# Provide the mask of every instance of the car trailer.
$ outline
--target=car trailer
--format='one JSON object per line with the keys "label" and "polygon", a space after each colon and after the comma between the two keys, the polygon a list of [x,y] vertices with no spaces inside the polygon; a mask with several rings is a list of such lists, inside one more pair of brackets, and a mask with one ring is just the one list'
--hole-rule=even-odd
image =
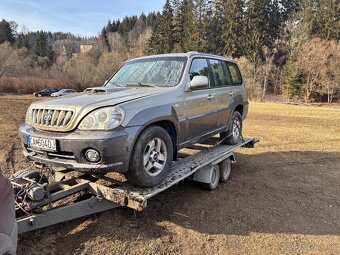
{"label": "car trailer", "polygon": [[15,192],[18,229],[18,233],[23,233],[96,213],[101,212],[122,206],[128,207],[141,212],[147,205],[147,200],[161,192],[166,190],[183,180],[187,179],[203,183],[205,187],[211,190],[215,189],[219,183],[226,181],[229,177],[231,170],[231,161],[235,161],[234,151],[241,147],[253,148],[255,143],[259,141],[255,138],[246,138],[236,145],[230,145],[216,144],[217,138],[214,137],[201,144],[192,145],[189,149],[197,151],[197,153],[190,155],[179,153],[179,159],[173,163],[169,174],[163,182],[156,186],[151,188],[138,188],[105,175],[84,173],[80,173],[75,171],[64,169],[53,170],[55,182],[48,184],[48,178],[39,171],[22,170],[17,172],[10,178]]}

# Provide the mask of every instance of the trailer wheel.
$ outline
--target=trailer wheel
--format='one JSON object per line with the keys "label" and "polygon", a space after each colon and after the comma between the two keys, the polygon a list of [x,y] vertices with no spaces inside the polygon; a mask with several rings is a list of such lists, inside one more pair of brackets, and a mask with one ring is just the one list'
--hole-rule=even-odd
{"label": "trailer wheel", "polygon": [[219,163],[220,175],[220,182],[226,182],[230,177],[231,172],[232,168],[232,163],[230,158],[228,158]]}
{"label": "trailer wheel", "polygon": [[214,165],[213,167],[212,165],[212,175],[210,183],[207,183],[203,184],[206,189],[211,190],[211,191],[216,189],[218,186],[220,178],[220,172],[219,167],[218,165]]}

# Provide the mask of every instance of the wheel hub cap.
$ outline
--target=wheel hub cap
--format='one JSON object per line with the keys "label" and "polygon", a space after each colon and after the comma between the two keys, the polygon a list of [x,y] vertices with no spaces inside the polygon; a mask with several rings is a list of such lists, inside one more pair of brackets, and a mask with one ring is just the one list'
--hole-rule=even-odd
{"label": "wheel hub cap", "polygon": [[144,151],[143,160],[144,170],[151,176],[157,176],[163,170],[167,160],[167,151],[165,143],[161,138],[155,138],[151,140],[150,140],[146,147]]}

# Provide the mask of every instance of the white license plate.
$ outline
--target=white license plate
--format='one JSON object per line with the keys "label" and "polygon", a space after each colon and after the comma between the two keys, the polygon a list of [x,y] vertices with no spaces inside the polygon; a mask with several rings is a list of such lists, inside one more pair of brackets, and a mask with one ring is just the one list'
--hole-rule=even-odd
{"label": "white license plate", "polygon": [[33,147],[45,150],[56,151],[56,140],[54,139],[50,139],[34,137],[29,137],[29,139],[27,139],[30,147]]}

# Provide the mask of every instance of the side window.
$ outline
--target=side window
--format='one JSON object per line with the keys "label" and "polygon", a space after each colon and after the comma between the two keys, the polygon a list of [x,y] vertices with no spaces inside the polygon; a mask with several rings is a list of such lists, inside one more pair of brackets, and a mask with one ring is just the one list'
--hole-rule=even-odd
{"label": "side window", "polygon": [[213,78],[213,83],[215,87],[219,87],[224,86],[231,85],[231,80],[229,75],[230,74],[226,72],[226,70],[224,62],[217,60],[210,60],[210,65],[212,70]]}
{"label": "side window", "polygon": [[193,77],[201,75],[202,76],[207,76],[209,79],[208,64],[206,59],[194,59],[192,62],[189,74],[190,76],[190,80],[194,79],[193,78]]}
{"label": "side window", "polygon": [[228,62],[228,67],[231,77],[233,85],[241,85],[242,83],[242,79],[241,74],[237,65],[233,63]]}

